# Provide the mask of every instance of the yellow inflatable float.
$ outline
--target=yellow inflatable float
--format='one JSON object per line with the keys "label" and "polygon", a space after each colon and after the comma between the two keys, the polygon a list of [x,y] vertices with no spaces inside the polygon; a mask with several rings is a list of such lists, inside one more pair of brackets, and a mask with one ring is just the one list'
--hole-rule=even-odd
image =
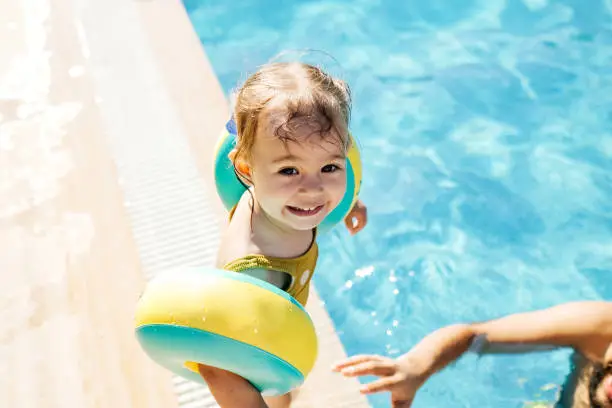
{"label": "yellow inflatable float", "polygon": [[[306,310],[290,295],[267,282],[242,274],[205,267],[171,270],[159,275],[150,281],[138,302],[136,310],[136,335],[144,351],[156,362],[179,376],[198,382],[204,382],[197,370],[198,363],[231,371],[250,381],[264,395],[282,395],[301,385],[313,367],[317,354],[317,338],[312,320]],[[236,143],[236,124],[230,119],[219,139],[215,151],[215,175],[217,191],[226,207],[232,209],[247,189],[238,179],[228,155]],[[361,162],[357,143],[353,140],[347,159],[347,191],[339,205],[330,213],[319,227],[320,232],[325,232],[344,219],[357,199],[361,183]]]}

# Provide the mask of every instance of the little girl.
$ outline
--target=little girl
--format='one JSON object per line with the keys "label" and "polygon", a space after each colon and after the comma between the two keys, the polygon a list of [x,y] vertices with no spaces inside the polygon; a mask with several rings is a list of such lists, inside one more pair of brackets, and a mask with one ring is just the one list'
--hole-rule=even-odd
{"label": "little girl", "polygon": [[[237,130],[237,146],[230,154],[237,176],[250,188],[230,213],[230,222],[221,242],[217,262],[217,268],[248,274],[266,281],[286,291],[304,306],[307,302],[310,284],[317,260],[316,228],[340,202],[347,188],[346,159],[350,143],[348,128],[351,105],[349,87],[342,81],[332,77],[316,67],[301,63],[273,63],[264,66],[248,78],[238,93],[233,114]],[[214,367],[199,365],[199,373],[207,383],[218,404],[223,408],[236,408],[289,407],[291,400],[290,394],[264,399],[248,381],[237,375]],[[345,222],[352,235],[359,231],[366,225],[366,207],[358,200]]]}

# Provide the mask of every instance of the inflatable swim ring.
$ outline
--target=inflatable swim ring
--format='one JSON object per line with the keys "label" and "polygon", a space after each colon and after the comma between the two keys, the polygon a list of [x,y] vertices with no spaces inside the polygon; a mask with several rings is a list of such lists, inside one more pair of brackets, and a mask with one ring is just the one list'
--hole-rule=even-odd
{"label": "inflatable swim ring", "polygon": [[196,368],[199,363],[224,369],[236,373],[249,381],[264,395],[282,395],[301,385],[313,366],[317,356],[318,347],[316,333],[310,316],[298,302],[285,292],[262,280],[238,273],[203,267],[172,270],[159,275],[150,281],[138,302],[136,312],[136,336],[142,348],[151,359],[177,375],[196,382],[205,383]]}
{"label": "inflatable swim ring", "polygon": [[[245,186],[238,180],[234,170],[233,164],[229,158],[229,154],[234,148],[236,144],[237,131],[235,122],[232,118],[227,123],[218,140],[215,149],[214,174],[217,191],[225,207],[228,211],[236,205],[246,190]],[[352,208],[358,197],[362,180],[362,169],[360,153],[356,142],[351,134],[351,145],[347,157],[347,190],[339,205],[333,210],[328,215],[318,227],[318,232],[323,233],[330,230],[338,223],[343,221]]]}

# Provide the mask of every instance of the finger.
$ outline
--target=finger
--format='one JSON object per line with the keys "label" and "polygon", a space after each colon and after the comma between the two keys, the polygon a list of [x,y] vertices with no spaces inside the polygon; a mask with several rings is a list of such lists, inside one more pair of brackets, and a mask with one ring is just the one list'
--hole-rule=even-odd
{"label": "finger", "polygon": [[359,214],[355,216],[355,221],[353,225],[353,229],[355,233],[359,232],[360,231],[365,227],[366,223],[366,218],[364,214]]}
{"label": "finger", "polygon": [[367,221],[367,210],[365,209],[360,209],[360,210],[353,214],[360,224],[365,224]]}
{"label": "finger", "polygon": [[354,226],[354,218],[352,215],[348,215],[344,220],[346,228],[350,231],[351,231]]}
{"label": "finger", "polygon": [[395,362],[382,360],[383,361],[369,361],[363,362],[341,370],[342,374],[349,377],[354,376],[372,375],[381,376],[389,376],[393,375],[396,371],[396,366]]}
{"label": "finger", "polygon": [[359,212],[360,218],[360,223],[364,225],[366,224],[368,220],[367,209],[365,208],[363,208],[362,211]]}
{"label": "finger", "polygon": [[399,382],[397,378],[393,376],[384,377],[370,383],[363,385],[360,389],[361,393],[365,394],[369,394],[378,393],[384,391],[388,391]]}
{"label": "finger", "polygon": [[358,213],[356,214],[355,214],[350,217],[345,218],[345,224],[348,230],[351,235],[354,235],[362,230],[365,226],[365,224],[364,217]]}
{"label": "finger", "polygon": [[337,371],[362,363],[370,361],[378,361],[384,359],[380,356],[374,355],[356,355],[337,363],[332,366],[332,370]]}

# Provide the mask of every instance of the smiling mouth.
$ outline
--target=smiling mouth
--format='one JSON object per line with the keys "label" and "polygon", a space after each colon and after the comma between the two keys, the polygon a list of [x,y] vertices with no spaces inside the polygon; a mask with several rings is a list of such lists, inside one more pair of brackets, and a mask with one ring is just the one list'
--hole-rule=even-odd
{"label": "smiling mouth", "polygon": [[301,217],[307,217],[315,215],[319,213],[324,207],[324,205],[318,205],[320,206],[312,207],[301,207],[287,206],[288,209],[291,213]]}

